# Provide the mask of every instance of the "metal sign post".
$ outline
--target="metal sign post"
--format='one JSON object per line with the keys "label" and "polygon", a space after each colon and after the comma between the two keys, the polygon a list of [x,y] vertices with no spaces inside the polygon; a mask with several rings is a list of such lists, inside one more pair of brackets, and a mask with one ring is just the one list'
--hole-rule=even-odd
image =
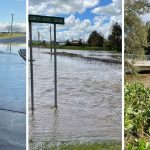
{"label": "metal sign post", "polygon": [[56,51],[56,24],[54,24],[54,78],[55,92],[55,108],[57,108],[57,59],[56,54],[57,56]]}
{"label": "metal sign post", "polygon": [[52,42],[51,29],[51,25],[50,28],[50,45],[51,55],[52,53]]}
{"label": "metal sign post", "polygon": [[33,75],[33,65],[32,48],[32,24],[31,24],[32,22],[39,23],[50,23],[54,24],[54,82],[55,92],[54,90],[55,98],[55,108],[57,108],[57,61],[56,44],[56,24],[64,24],[64,18],[59,17],[47,16],[33,15],[29,15],[29,26],[30,42],[30,64],[31,80],[31,106],[33,111],[34,109],[34,92]]}
{"label": "metal sign post", "polygon": [[34,109],[34,88],[33,75],[33,61],[32,48],[32,24],[33,23],[29,22],[29,30],[30,44],[29,42],[30,48],[30,68],[31,82],[31,107],[33,111]]}
{"label": "metal sign post", "polygon": [[47,16],[33,15],[29,15],[29,22],[41,23],[45,23],[60,24],[64,24],[64,18],[59,17]]}

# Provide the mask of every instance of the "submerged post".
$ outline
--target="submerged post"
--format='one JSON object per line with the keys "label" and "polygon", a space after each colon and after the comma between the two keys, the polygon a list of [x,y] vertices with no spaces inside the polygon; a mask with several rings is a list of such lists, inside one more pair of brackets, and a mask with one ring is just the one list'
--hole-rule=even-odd
{"label": "submerged post", "polygon": [[60,24],[64,25],[65,21],[64,23],[64,18],[51,16],[47,16],[33,15],[29,15],[29,22],[30,38],[30,63],[31,79],[31,98],[32,110],[34,110],[34,95],[33,91],[34,93],[33,77],[33,70],[32,49],[32,29],[31,24],[32,22],[37,23],[50,23],[54,24],[54,84],[55,92],[54,90],[55,100],[55,108],[57,108],[57,60],[56,45],[56,24]]}
{"label": "submerged post", "polygon": [[30,49],[30,68],[31,82],[31,109],[34,110],[34,89],[33,76],[33,61],[32,48],[32,24],[33,23],[29,22],[29,33],[30,43],[29,41]]}
{"label": "submerged post", "polygon": [[55,108],[57,108],[57,60],[56,47],[56,24],[54,24],[54,81],[55,93],[54,91],[55,97]]}
{"label": "submerged post", "polygon": [[50,28],[50,48],[52,54],[52,42],[51,29],[51,25]]}

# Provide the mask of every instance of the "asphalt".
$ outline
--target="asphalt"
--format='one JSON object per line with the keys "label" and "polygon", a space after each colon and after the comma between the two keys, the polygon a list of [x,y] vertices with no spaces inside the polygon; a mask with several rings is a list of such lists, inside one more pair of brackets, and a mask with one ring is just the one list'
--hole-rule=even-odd
{"label": "asphalt", "polygon": [[25,37],[20,37],[6,38],[0,39],[0,43],[5,43],[3,44],[8,43],[25,43],[26,41],[26,37],[24,36]]}

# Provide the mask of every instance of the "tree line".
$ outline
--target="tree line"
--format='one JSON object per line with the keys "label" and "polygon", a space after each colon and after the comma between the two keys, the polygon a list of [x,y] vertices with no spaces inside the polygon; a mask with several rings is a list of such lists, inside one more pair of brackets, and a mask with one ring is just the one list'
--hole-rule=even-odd
{"label": "tree line", "polygon": [[108,36],[108,40],[107,38],[106,40],[102,34],[97,32],[96,30],[92,32],[89,36],[87,41],[85,42],[81,41],[83,40],[81,39],[76,43],[70,42],[70,40],[67,40],[66,42],[66,46],[89,46],[98,47],[110,50],[120,51],[121,53],[122,49],[122,30],[119,24],[117,23],[113,25],[111,34]]}

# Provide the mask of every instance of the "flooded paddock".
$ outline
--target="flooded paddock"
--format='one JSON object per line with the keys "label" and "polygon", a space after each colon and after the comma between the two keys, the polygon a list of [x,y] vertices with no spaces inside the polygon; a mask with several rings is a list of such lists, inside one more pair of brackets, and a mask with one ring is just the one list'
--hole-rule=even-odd
{"label": "flooded paddock", "polygon": [[[122,72],[121,68],[121,64],[108,63],[93,61],[87,61],[83,59],[74,58],[62,56],[57,56],[58,66],[58,107],[56,110],[54,107],[54,59],[52,55],[44,53],[50,51],[47,49],[43,49],[33,48],[34,68],[34,85],[35,105],[35,109],[32,114],[30,103],[30,96],[29,99],[29,137],[30,147],[36,146],[46,141],[53,143],[51,144],[82,142],[92,142],[110,140],[121,140],[121,119],[122,105],[121,94],[122,89],[121,84],[122,83],[121,76]],[[75,53],[93,54],[96,58],[95,51],[72,51]],[[65,52],[72,53],[69,49]],[[104,54],[107,58],[106,52]],[[103,55],[103,52],[100,53]],[[30,82],[29,85],[30,88]]]}
{"label": "flooded paddock", "polygon": [[25,61],[19,56],[18,51],[21,48],[25,48],[25,44],[13,44],[9,43],[7,44],[0,44],[0,119],[0,149],[5,150],[25,150],[25,146],[26,142],[25,143],[26,133],[26,118],[25,111],[26,105],[25,100]]}

